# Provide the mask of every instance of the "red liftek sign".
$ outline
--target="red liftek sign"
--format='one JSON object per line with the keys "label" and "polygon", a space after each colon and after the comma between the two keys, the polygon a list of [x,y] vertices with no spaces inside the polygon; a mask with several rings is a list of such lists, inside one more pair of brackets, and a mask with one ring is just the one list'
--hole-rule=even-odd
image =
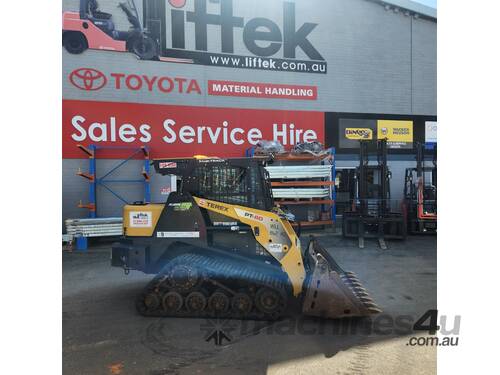
{"label": "red liftek sign", "polygon": [[[226,157],[243,156],[246,149],[257,144],[259,140],[278,140],[288,149],[296,143],[317,140],[324,143],[324,112],[265,110],[230,108],[217,108],[128,103],[63,100],[63,158],[80,158],[84,157],[76,145],[81,144],[86,146],[90,144],[105,146],[137,146],[144,145],[149,147],[153,157],[188,157],[198,154]],[[118,158],[127,157],[128,152],[123,150],[106,151],[106,157]]]}
{"label": "red liftek sign", "polygon": [[208,95],[227,96],[253,97],[288,99],[313,100],[317,100],[317,86],[292,85],[282,84],[262,83],[242,82],[228,81],[208,80]]}

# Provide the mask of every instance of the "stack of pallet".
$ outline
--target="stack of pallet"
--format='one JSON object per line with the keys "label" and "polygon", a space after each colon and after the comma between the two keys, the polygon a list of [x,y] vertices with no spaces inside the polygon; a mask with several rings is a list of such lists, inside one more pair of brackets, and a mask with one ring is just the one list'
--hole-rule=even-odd
{"label": "stack of pallet", "polygon": [[270,176],[273,195],[276,204],[287,207],[293,213],[302,226],[317,226],[330,225],[334,223],[335,186],[335,173],[333,152],[321,155],[286,153],[275,155],[272,163],[265,167]]}
{"label": "stack of pallet", "polygon": [[110,217],[106,218],[96,218],[74,219],[69,219],[65,220],[66,230],[67,234],[73,237],[93,237],[116,236],[121,236],[123,233],[123,221],[121,217]]}

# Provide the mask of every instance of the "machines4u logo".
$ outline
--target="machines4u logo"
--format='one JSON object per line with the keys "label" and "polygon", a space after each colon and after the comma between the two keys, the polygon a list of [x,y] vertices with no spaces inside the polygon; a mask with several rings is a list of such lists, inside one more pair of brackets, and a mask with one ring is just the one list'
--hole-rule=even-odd
{"label": "machines4u logo", "polygon": [[[256,3],[248,1],[218,0],[169,0],[167,5],[165,0],[144,0],[144,14],[145,24],[150,36],[158,42],[161,57],[181,59],[198,64],[240,68],[317,73],[326,73],[326,62],[311,40],[318,24],[311,22],[296,22],[296,3],[285,1],[281,3],[276,2],[276,18],[280,22],[267,18],[264,13],[259,17],[247,19],[244,15],[244,9],[254,9]],[[234,50],[248,50],[252,56],[237,55]],[[218,51],[209,51],[210,42],[221,47]],[[308,60],[296,60],[298,53],[307,56]]]}

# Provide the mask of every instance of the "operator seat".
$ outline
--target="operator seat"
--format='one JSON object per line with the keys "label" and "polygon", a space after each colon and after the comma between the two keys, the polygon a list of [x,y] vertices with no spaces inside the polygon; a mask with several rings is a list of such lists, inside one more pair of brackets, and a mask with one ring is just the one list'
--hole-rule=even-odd
{"label": "operator seat", "polygon": [[99,6],[96,0],[90,0],[89,3],[89,11],[92,17],[96,19],[103,20],[108,20],[113,16],[109,13],[103,12],[99,10]]}
{"label": "operator seat", "polygon": [[103,12],[99,10],[99,6],[96,0],[89,0],[88,7],[88,13],[89,11],[88,19],[96,26],[108,35],[114,39],[116,39],[114,34],[115,32],[115,25],[111,19],[112,15],[109,13]]}
{"label": "operator seat", "polygon": [[[112,14],[100,11],[99,6],[96,0],[89,0],[88,7],[88,11],[89,13],[88,18],[91,22],[105,33],[115,40],[119,40],[124,41],[128,40],[130,36],[130,32],[124,31],[115,30],[115,26],[112,20],[111,21]],[[126,6],[124,3],[120,3],[120,7],[124,10],[127,15],[129,22],[132,23],[134,28],[140,27],[140,24],[138,20],[133,14]]]}

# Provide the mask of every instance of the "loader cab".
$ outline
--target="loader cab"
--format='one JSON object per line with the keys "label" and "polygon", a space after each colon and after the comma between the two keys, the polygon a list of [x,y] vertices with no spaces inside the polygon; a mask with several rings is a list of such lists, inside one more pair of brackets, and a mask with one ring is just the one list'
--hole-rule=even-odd
{"label": "loader cab", "polygon": [[157,173],[164,175],[177,175],[177,191],[181,193],[188,193],[194,196],[234,205],[238,205],[268,211],[274,207],[268,173],[264,167],[267,158],[231,158],[227,159],[211,158],[190,158],[186,159],[155,159],[154,164]]}

